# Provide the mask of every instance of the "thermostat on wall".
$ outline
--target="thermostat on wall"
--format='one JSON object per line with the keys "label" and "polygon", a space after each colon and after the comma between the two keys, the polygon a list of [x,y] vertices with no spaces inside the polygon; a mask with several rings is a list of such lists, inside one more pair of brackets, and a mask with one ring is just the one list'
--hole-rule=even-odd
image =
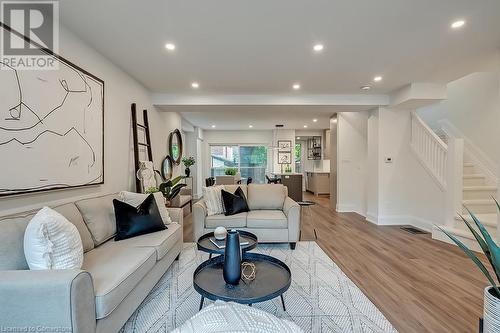
{"label": "thermostat on wall", "polygon": [[392,163],[393,162],[392,157],[385,157],[385,163]]}

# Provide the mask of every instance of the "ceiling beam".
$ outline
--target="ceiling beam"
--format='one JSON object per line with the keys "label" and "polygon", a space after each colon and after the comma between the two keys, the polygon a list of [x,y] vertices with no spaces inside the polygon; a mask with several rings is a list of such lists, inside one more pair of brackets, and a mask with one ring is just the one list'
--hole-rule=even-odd
{"label": "ceiling beam", "polygon": [[239,95],[204,95],[192,94],[188,95],[168,94],[152,94],[153,105],[158,106],[190,106],[195,105],[199,106],[220,105],[254,105],[258,106],[291,105],[316,106],[387,106],[389,103],[389,95],[383,95],[368,94],[334,95]]}

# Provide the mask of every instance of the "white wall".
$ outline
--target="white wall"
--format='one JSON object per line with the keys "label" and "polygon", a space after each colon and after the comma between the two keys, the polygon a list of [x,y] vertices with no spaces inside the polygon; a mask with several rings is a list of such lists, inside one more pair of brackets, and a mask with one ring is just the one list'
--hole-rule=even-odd
{"label": "white wall", "polygon": [[[379,108],[378,129],[378,172],[379,176],[378,181],[378,224],[413,224],[430,231],[432,224],[443,224],[445,216],[444,203],[444,195],[431,177],[419,163],[410,148],[411,122],[411,110],[398,110],[386,108]],[[386,157],[392,157],[392,163],[386,163]]]}
{"label": "white wall", "polygon": [[367,134],[368,112],[343,112],[338,113],[337,134],[337,152],[338,156],[337,165],[337,211],[351,211],[356,212],[364,216],[366,213],[365,180],[367,151]]}
{"label": "white wall", "polygon": [[[0,198],[0,216],[29,207],[36,208],[48,203],[69,201],[82,197],[103,193],[110,193],[126,189],[133,190],[135,186],[133,152],[130,107],[131,103],[136,102],[142,120],[142,109],[147,108],[150,121],[154,162],[159,169],[162,159],[166,155],[168,134],[173,129],[181,127],[181,117],[175,113],[158,112],[152,107],[149,94],[145,88],[108,60],[84,43],[76,36],[61,26],[60,37],[60,55],[105,81],[105,135],[104,139],[105,147],[105,183],[101,186],[86,187],[77,189],[57,190],[36,194],[22,195]],[[178,174],[181,168],[176,168]]]}
{"label": "white wall", "polygon": [[[500,88],[499,79],[499,71],[494,71],[490,72],[482,72],[474,73],[452,82],[447,85],[447,99],[435,105],[419,109],[418,112],[421,117],[430,127],[435,129],[440,127],[439,121],[443,119],[447,120],[463,134],[465,139],[469,141],[483,151],[493,163],[496,169],[500,166],[500,154],[498,154],[498,144],[500,137],[498,127],[500,123],[500,109],[499,92]],[[497,170],[490,170],[495,173]]]}
{"label": "white wall", "polygon": [[[414,156],[410,148],[410,131],[411,125],[410,110],[398,110],[386,108],[380,108],[369,112],[349,113],[339,113],[337,135],[338,145],[337,210],[356,212],[366,217],[368,221],[381,225],[414,225],[430,231],[433,224],[444,224],[444,194]],[[386,163],[386,157],[392,158],[392,163]]]}

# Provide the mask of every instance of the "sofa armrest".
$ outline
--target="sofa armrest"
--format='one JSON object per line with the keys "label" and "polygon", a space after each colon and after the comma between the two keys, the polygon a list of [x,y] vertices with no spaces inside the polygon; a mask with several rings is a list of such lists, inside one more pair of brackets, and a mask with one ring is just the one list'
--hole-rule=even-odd
{"label": "sofa armrest", "polygon": [[31,328],[43,327],[53,329],[59,332],[76,332],[80,333],[95,332],[96,326],[95,298],[92,277],[88,272],[80,270],[42,270],[38,271],[20,270],[16,271],[0,271],[0,322],[3,328],[16,329],[24,329],[31,332]]}
{"label": "sofa armrest", "polygon": [[200,200],[193,205],[193,241],[195,242],[204,234],[205,220],[207,216],[207,209],[204,200]]}
{"label": "sofa armrest", "polygon": [[182,208],[178,208],[168,207],[167,210],[168,211],[172,221],[173,222],[180,223],[178,224],[183,225],[183,210]]}
{"label": "sofa armrest", "polygon": [[287,218],[288,222],[289,242],[296,242],[299,240],[300,230],[300,205],[292,199],[290,197],[286,197],[284,204],[283,211]]}

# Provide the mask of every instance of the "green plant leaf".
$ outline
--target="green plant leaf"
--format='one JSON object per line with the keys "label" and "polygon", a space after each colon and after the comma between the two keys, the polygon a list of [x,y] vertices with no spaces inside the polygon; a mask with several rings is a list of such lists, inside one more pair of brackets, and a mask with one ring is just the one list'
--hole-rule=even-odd
{"label": "green plant leaf", "polygon": [[177,196],[183,187],[188,186],[185,184],[178,184],[172,188],[169,194],[167,199],[170,200],[171,200]]}
{"label": "green plant leaf", "polygon": [[439,226],[437,226],[440,230],[448,236],[458,247],[462,249],[465,253],[476,265],[482,272],[486,277],[498,294],[500,291],[495,282],[487,269],[484,265],[474,253],[464,244],[459,240],[448,232]]}
{"label": "green plant leaf", "polygon": [[184,176],[179,176],[175,177],[176,178],[170,180],[171,184],[171,186],[175,186],[179,181],[185,178]]}
{"label": "green plant leaf", "polygon": [[468,208],[464,206],[474,221],[482,235],[488,247],[489,251],[491,255],[491,263],[496,275],[499,282],[498,276],[500,276],[500,249],[493,240],[490,235],[486,229],[478,219]]}

